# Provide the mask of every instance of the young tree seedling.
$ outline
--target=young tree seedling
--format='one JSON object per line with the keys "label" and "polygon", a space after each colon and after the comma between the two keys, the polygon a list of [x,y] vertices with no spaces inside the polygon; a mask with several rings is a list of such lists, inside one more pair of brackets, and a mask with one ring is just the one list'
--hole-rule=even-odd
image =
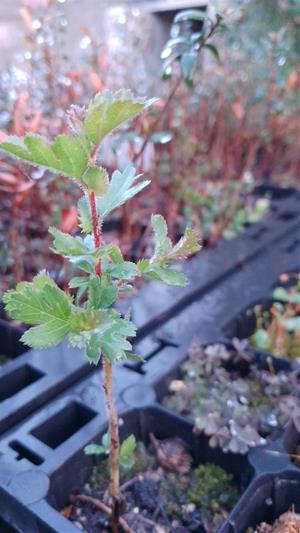
{"label": "young tree seedling", "polygon": [[69,287],[73,293],[62,291],[45,270],[33,278],[32,282],[21,282],[13,289],[6,292],[3,298],[7,312],[13,319],[21,321],[32,326],[22,336],[23,343],[34,348],[46,348],[57,344],[66,338],[71,345],[85,349],[88,360],[97,366],[101,358],[104,374],[103,388],[108,419],[110,483],[112,530],[118,532],[119,520],[117,514],[119,491],[119,472],[120,450],[117,413],[113,397],[112,376],[112,363],[136,357],[131,352],[132,346],[128,339],[136,335],[136,327],[127,315],[123,317],[113,306],[121,292],[129,290],[136,278],[155,279],[171,285],[182,287],[186,285],[186,278],[179,270],[168,267],[171,263],[198,251],[200,247],[195,232],[189,228],[174,247],[169,237],[166,223],[161,215],[152,215],[151,222],[155,243],[153,257],[136,262],[125,261],[118,245],[103,242],[101,231],[102,222],[109,214],[147,186],[149,181],[142,181],[131,164],[123,170],[116,170],[109,179],[106,169],[98,164],[99,148],[103,139],[117,127],[133,117],[151,104],[153,100],[135,99],[129,91],[122,90],[113,94],[107,90],[97,94],[86,109],[73,106],[67,115],[71,134],[57,135],[52,143],[42,137],[29,134],[22,138],[11,137],[0,144],[0,150],[33,165],[44,167],[61,176],[65,176],[77,182],[83,193],[78,205],[80,236],[72,236],[53,227],[49,229],[53,239],[53,252],[69,260],[82,274],[69,280]]}

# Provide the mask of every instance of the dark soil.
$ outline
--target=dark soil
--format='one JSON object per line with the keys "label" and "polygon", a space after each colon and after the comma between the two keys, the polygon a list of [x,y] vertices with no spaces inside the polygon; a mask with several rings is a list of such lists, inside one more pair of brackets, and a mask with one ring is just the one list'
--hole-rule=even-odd
{"label": "dark soil", "polygon": [[[135,465],[130,472],[121,472],[122,494],[125,504],[123,518],[134,533],[159,533],[214,532],[230,511],[238,497],[238,491],[230,475],[216,465],[208,464],[190,468],[188,472],[182,473],[168,471],[161,466],[154,454],[152,446],[147,451],[143,444],[139,443],[137,449],[137,456]],[[61,512],[79,527],[89,533],[110,532],[108,516],[92,504],[76,500],[76,494],[75,499],[71,497],[72,504]],[[89,482],[85,485],[81,494],[95,498],[107,503],[107,464],[102,461],[99,467],[95,467]],[[176,440],[168,439],[160,442],[173,445]]]}

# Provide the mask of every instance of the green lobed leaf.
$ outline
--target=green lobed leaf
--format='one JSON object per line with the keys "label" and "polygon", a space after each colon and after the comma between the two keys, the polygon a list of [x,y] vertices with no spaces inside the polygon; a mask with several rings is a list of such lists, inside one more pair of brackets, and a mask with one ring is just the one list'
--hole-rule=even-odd
{"label": "green lobed leaf", "polygon": [[93,229],[91,213],[90,207],[88,199],[86,195],[83,195],[79,200],[77,205],[78,209],[78,211],[79,225],[83,232],[86,233],[90,233]]}
{"label": "green lobed leaf", "polygon": [[103,446],[98,444],[92,443],[84,447],[84,453],[87,455],[100,455],[106,453],[107,453],[107,449]]}
{"label": "green lobed leaf", "polygon": [[76,277],[71,278],[68,284],[70,288],[88,287],[88,277],[78,276]]}
{"label": "green lobed leaf", "polygon": [[[179,240],[177,244],[173,247],[172,243],[168,235],[167,225],[164,219],[161,215],[153,215],[151,219],[151,224],[154,232],[155,244],[155,250],[150,262],[152,264],[156,262],[168,262],[184,258],[191,254],[200,250],[200,247],[197,236],[194,230],[190,229],[186,229],[184,236]],[[141,262],[137,268],[141,269]]]}
{"label": "green lobed leaf", "polygon": [[88,282],[88,299],[89,303],[94,309],[105,308],[111,306],[113,302],[117,299],[118,291],[116,286],[111,280],[110,276],[106,276],[104,273],[100,276],[93,275],[89,277]]}
{"label": "green lobed leaf", "polygon": [[134,435],[129,435],[122,443],[120,447],[120,456],[125,457],[126,457],[133,454],[135,450],[136,446],[136,440]]}
{"label": "green lobed leaf", "polygon": [[168,254],[172,247],[172,243],[168,236],[168,230],[166,222],[164,218],[160,215],[152,215],[151,220],[151,225],[154,233],[155,243],[155,249],[154,254],[152,259],[154,260]]}
{"label": "green lobed leaf", "polygon": [[104,453],[107,455],[109,454],[110,446],[110,436],[109,431],[102,436],[101,445],[94,443],[87,445],[84,449],[85,454],[90,455],[99,455]]}
{"label": "green lobed leaf", "polygon": [[107,171],[102,167],[98,167],[94,165],[89,165],[85,171],[82,176],[82,180],[90,191],[94,192],[98,196],[102,196],[106,193],[108,186],[109,181]]}
{"label": "green lobed leaf", "polygon": [[119,463],[121,467],[125,469],[129,469],[133,467],[135,460],[134,454],[136,447],[136,440],[134,435],[131,435],[125,439],[122,443],[120,447],[119,458]]}
{"label": "green lobed leaf", "polygon": [[136,327],[131,321],[121,318],[120,313],[111,309],[100,309],[95,312],[95,326],[88,330],[83,330],[69,334],[69,340],[72,345],[81,348],[85,348],[90,362],[97,364],[102,353],[110,362],[121,360],[127,358],[126,352],[131,350],[132,346],[126,338],[135,336],[136,332]]}
{"label": "green lobed leaf", "polygon": [[31,164],[44,167],[56,173],[65,175],[79,180],[86,167],[88,158],[88,147],[86,139],[82,137],[70,137],[66,135],[58,135],[51,144],[41,136],[29,134],[22,138],[11,136],[7,140],[0,143],[0,150],[18,158]]}
{"label": "green lobed leaf", "polygon": [[127,339],[127,337],[134,337],[136,334],[136,327],[131,321],[120,318],[115,318],[114,323],[109,327],[99,336],[99,340],[102,353],[110,362],[121,360],[127,358],[126,352],[131,350],[132,347],[130,342]]}
{"label": "green lobed leaf", "polygon": [[126,90],[120,90],[113,94],[110,91],[106,90],[97,94],[90,103],[84,125],[86,134],[93,143],[97,145],[110,133],[116,128],[125,122],[132,118],[154,102],[156,100],[147,100],[139,98],[134,98],[131,92]]}
{"label": "green lobed leaf", "polygon": [[[124,260],[121,251],[117,245],[111,244],[103,245],[97,248],[94,248],[94,241],[92,235],[87,235],[84,239],[78,236],[74,237],[61,231],[54,227],[49,228],[49,232],[54,238],[54,247],[53,251],[58,254],[69,259],[70,262],[80,269],[90,274],[94,273],[96,264],[100,258],[108,258],[116,264],[115,271],[114,273],[114,264],[108,264],[107,270],[108,274],[111,270],[113,277],[122,277],[122,268],[124,271],[124,279],[131,279],[133,276],[128,274],[132,271],[132,263],[126,263],[123,268],[120,264],[124,264]],[[80,280],[81,285],[84,283]],[[118,268],[120,272],[117,272]]]}
{"label": "green lobed leaf", "polygon": [[177,260],[186,258],[189,255],[198,252],[201,248],[196,232],[192,229],[186,229],[184,235],[172,249],[167,255],[168,260]]}
{"label": "green lobed leaf", "polygon": [[138,272],[143,273],[148,268],[150,261],[147,259],[140,259],[136,264],[136,265]]}
{"label": "green lobed leaf", "polygon": [[11,317],[27,324],[40,324],[25,332],[20,340],[31,347],[47,347],[56,344],[61,341],[72,328],[71,313],[72,315],[72,302],[70,296],[65,293],[56,286],[52,279],[48,277],[44,272],[34,278],[33,282],[22,282],[17,285],[16,289],[7,291],[3,297],[6,310]]}
{"label": "green lobed leaf", "polygon": [[63,320],[60,318],[54,318],[46,323],[36,326],[30,328],[22,335],[21,340],[23,343],[32,348],[45,348],[59,344],[66,336],[69,332],[71,328],[71,324],[67,319]]}
{"label": "green lobed leaf", "polygon": [[[97,211],[101,221],[102,222],[105,216],[113,210],[121,205],[145,188],[150,182],[149,180],[145,180],[138,183],[134,184],[141,175],[135,175],[135,170],[132,165],[128,165],[123,172],[116,170],[112,175],[106,193],[100,198],[98,197],[96,201],[97,205]],[[91,212],[89,202],[87,197],[83,196],[78,203],[79,220],[81,229],[86,233],[92,232],[92,223]]]}
{"label": "green lobed leaf", "polygon": [[110,263],[106,265],[103,267],[103,271],[107,273],[111,276],[118,279],[125,280],[130,280],[137,276],[137,269],[135,263],[127,261],[123,261],[122,263],[118,263],[114,264]]}
{"label": "green lobed leaf", "polygon": [[174,269],[169,268],[165,266],[157,265],[154,264],[153,266],[150,265],[144,273],[143,275],[147,278],[158,280],[170,285],[182,287],[185,287],[187,283],[187,280],[184,274]]}
{"label": "green lobed leaf", "polygon": [[80,237],[74,237],[69,234],[63,232],[54,227],[50,227],[48,231],[52,236],[54,238],[53,242],[55,254],[56,253],[64,257],[73,256],[81,256],[86,255],[89,251],[82,238]]}
{"label": "green lobed leaf", "polygon": [[95,259],[91,256],[68,256],[69,261],[79,269],[89,274],[94,274],[95,272],[95,263],[96,263]]}
{"label": "green lobed leaf", "polygon": [[123,172],[116,170],[112,175],[107,191],[103,197],[97,199],[97,210],[101,220],[110,212],[115,208],[120,206],[139,192],[147,186],[151,182],[146,180],[134,185],[133,185],[140,176],[135,174],[135,169],[132,165],[128,165]]}

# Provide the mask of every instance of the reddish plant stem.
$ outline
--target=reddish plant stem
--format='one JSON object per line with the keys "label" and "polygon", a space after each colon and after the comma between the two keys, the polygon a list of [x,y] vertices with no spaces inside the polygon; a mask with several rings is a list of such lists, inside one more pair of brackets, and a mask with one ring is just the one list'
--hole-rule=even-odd
{"label": "reddish plant stem", "polygon": [[[118,533],[120,522],[119,476],[119,437],[118,418],[113,396],[112,371],[112,365],[104,356],[102,357],[104,372],[104,379],[103,388],[109,427],[110,441],[109,466],[110,466],[110,494],[112,499],[111,522],[112,533]],[[101,244],[101,234],[100,223],[97,212],[96,201],[95,195],[92,191],[89,195],[92,219],[93,232],[95,247],[98,248]],[[95,269],[97,275],[101,275],[101,260],[99,259]]]}
{"label": "reddish plant stem", "polygon": [[[98,218],[96,204],[95,193],[91,192],[89,195],[92,219],[93,232],[95,248],[96,248],[100,247],[101,243],[101,239],[100,222]],[[101,275],[101,262],[100,259],[96,266],[96,273],[97,275]]]}

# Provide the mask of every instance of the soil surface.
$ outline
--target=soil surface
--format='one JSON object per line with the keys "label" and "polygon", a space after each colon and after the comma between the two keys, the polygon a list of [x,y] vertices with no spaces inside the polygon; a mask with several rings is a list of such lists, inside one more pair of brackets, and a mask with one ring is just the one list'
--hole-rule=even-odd
{"label": "soil surface", "polygon": [[[195,467],[191,465],[192,459],[183,442],[178,439],[167,439],[163,441],[156,441],[156,451],[152,444],[148,449],[138,442],[136,464],[130,472],[121,471],[121,493],[124,504],[124,511],[122,518],[133,533],[161,533],[214,532],[230,511],[238,497],[238,492],[231,475],[212,463]],[[92,476],[79,495],[70,496],[71,504],[61,511],[63,515],[72,520],[75,525],[89,533],[110,532],[108,515],[98,508],[89,498],[94,498],[109,506],[109,500],[107,492],[107,463],[103,461],[94,470]]]}

